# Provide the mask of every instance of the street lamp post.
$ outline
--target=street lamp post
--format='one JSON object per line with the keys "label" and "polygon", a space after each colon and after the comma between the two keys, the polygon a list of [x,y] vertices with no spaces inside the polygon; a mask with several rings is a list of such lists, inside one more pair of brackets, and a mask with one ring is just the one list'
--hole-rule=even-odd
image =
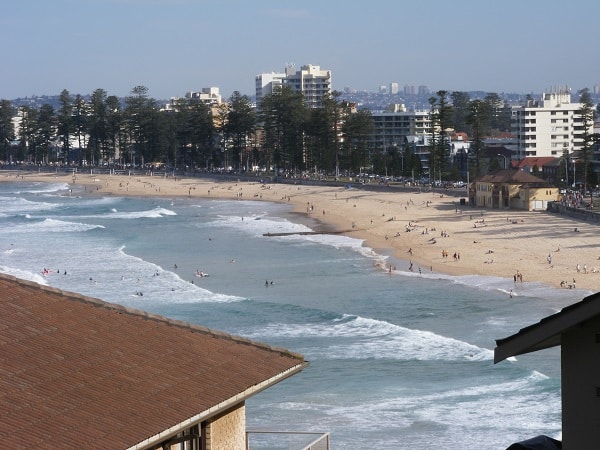
{"label": "street lamp post", "polygon": [[506,156],[501,154],[497,154],[497,156],[500,156],[504,158],[504,169],[507,169],[507,158]]}
{"label": "street lamp post", "polygon": [[[466,159],[466,185],[467,197],[469,197],[469,155],[468,150],[465,151]],[[470,200],[469,203],[470,205]]]}
{"label": "street lamp post", "polygon": [[404,153],[405,149],[403,146],[401,149],[401,165],[402,177],[404,177]]}

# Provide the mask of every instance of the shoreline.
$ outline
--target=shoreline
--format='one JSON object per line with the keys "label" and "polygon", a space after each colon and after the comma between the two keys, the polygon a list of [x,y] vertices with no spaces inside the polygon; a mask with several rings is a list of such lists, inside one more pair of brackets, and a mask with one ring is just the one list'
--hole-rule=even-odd
{"label": "shoreline", "polygon": [[51,183],[68,183],[76,192],[77,186],[83,186],[85,195],[101,195],[265,201],[290,204],[293,216],[316,231],[326,233],[336,232],[363,240],[364,245],[408,265],[397,270],[431,271],[454,276],[477,275],[507,278],[519,283],[519,274],[524,282],[540,282],[555,288],[576,288],[595,292],[600,290],[600,240],[596,237],[599,226],[550,213],[507,210],[484,210],[459,204],[459,199],[432,192],[381,192],[334,186],[293,185],[289,184],[262,184],[258,181],[217,181],[210,179],[118,175],[56,174],[0,172],[0,182],[24,180]]}

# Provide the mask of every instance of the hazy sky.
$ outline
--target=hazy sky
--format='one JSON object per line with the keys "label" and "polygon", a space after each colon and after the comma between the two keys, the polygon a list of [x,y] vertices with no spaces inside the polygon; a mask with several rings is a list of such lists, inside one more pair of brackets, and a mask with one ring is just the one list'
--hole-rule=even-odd
{"label": "hazy sky", "polygon": [[313,64],[332,71],[333,88],[340,91],[346,87],[375,92],[380,85],[399,84],[425,85],[434,90],[539,93],[556,86],[569,86],[574,91],[600,83],[600,0],[295,0],[2,0],[0,11],[0,99],[59,93],[65,88],[72,94],[88,94],[100,87],[110,95],[127,96],[135,85],[147,86],[151,98],[164,99],[215,85],[226,98],[235,90],[248,95],[254,95],[254,78],[259,73],[282,72],[287,62],[297,65]]}

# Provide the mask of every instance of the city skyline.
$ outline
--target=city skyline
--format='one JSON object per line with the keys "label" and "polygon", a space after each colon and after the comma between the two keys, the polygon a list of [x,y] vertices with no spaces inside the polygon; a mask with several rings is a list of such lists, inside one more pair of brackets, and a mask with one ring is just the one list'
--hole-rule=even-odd
{"label": "city skyline", "polygon": [[600,63],[594,56],[594,19],[600,11],[600,5],[590,0],[575,0],[567,4],[551,5],[540,1],[520,2],[513,0],[491,4],[469,0],[427,3],[376,0],[367,4],[305,1],[300,6],[279,1],[245,2],[241,0],[57,0],[53,2],[31,0],[24,2],[10,2],[0,19],[0,33],[8,45],[2,49],[3,62],[0,66],[0,98],[10,99],[38,95],[54,95],[65,89],[74,94],[88,94],[98,88],[105,89],[110,95],[127,96],[135,85],[147,86],[150,97],[164,99],[212,86],[218,87],[225,99],[235,90],[250,96],[255,92],[255,75],[283,71],[286,65],[314,64],[332,72],[332,89],[377,92],[380,86],[397,83],[401,92],[405,85],[424,85],[433,90],[539,93],[557,86],[569,86],[574,92],[585,87],[592,89],[600,82]]}

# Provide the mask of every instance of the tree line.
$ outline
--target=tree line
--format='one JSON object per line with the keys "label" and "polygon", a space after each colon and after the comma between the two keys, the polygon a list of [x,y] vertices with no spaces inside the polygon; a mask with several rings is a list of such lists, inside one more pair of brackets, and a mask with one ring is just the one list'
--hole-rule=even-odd
{"label": "tree line", "polygon": [[[58,108],[45,104],[38,109],[27,106],[18,107],[21,120],[18,137],[12,125],[12,118],[18,113],[8,100],[0,100],[0,159],[7,161],[26,161],[38,164],[136,166],[159,163],[175,169],[223,169],[244,172],[256,168],[294,173],[309,173],[333,175],[356,174],[366,167],[379,174],[388,173],[395,175],[422,175],[422,163],[407,144],[392,148],[373,148],[369,140],[375,131],[372,113],[342,99],[341,93],[335,91],[324,98],[320,108],[308,108],[301,93],[284,85],[280,90],[265,96],[256,109],[248,96],[234,92],[228,102],[213,107],[196,98],[176,98],[169,109],[162,108],[144,86],[135,86],[126,98],[121,99],[101,89],[94,90],[87,100],[80,95],[72,96],[66,88],[60,93]],[[456,159],[451,156],[450,130],[467,133],[471,140],[470,156],[465,161],[473,178],[486,171],[483,138],[510,130],[511,107],[492,92],[481,99],[471,99],[467,92],[439,90],[429,99],[431,124],[428,165],[432,179],[461,179]]]}
{"label": "tree line", "polygon": [[306,108],[302,96],[286,86],[276,93],[265,96],[259,108],[254,108],[249,97],[234,91],[229,102],[214,106],[192,97],[175,99],[169,109],[161,108],[155,99],[149,97],[147,87],[137,85],[123,101],[100,88],[92,92],[87,101],[80,95],[72,96],[66,89],[61,92],[57,109],[47,103],[38,109],[27,106],[19,107],[20,124],[17,136],[11,121],[17,112],[9,100],[0,100],[0,159],[6,161],[25,161],[37,164],[84,165],[141,165],[157,163],[174,168],[229,168],[236,171],[245,171],[255,167],[278,168],[288,171],[334,171],[336,166],[346,171],[363,164],[367,157],[363,139],[372,131],[371,115],[366,111],[349,114],[350,106],[335,93],[324,99],[322,109]]}

